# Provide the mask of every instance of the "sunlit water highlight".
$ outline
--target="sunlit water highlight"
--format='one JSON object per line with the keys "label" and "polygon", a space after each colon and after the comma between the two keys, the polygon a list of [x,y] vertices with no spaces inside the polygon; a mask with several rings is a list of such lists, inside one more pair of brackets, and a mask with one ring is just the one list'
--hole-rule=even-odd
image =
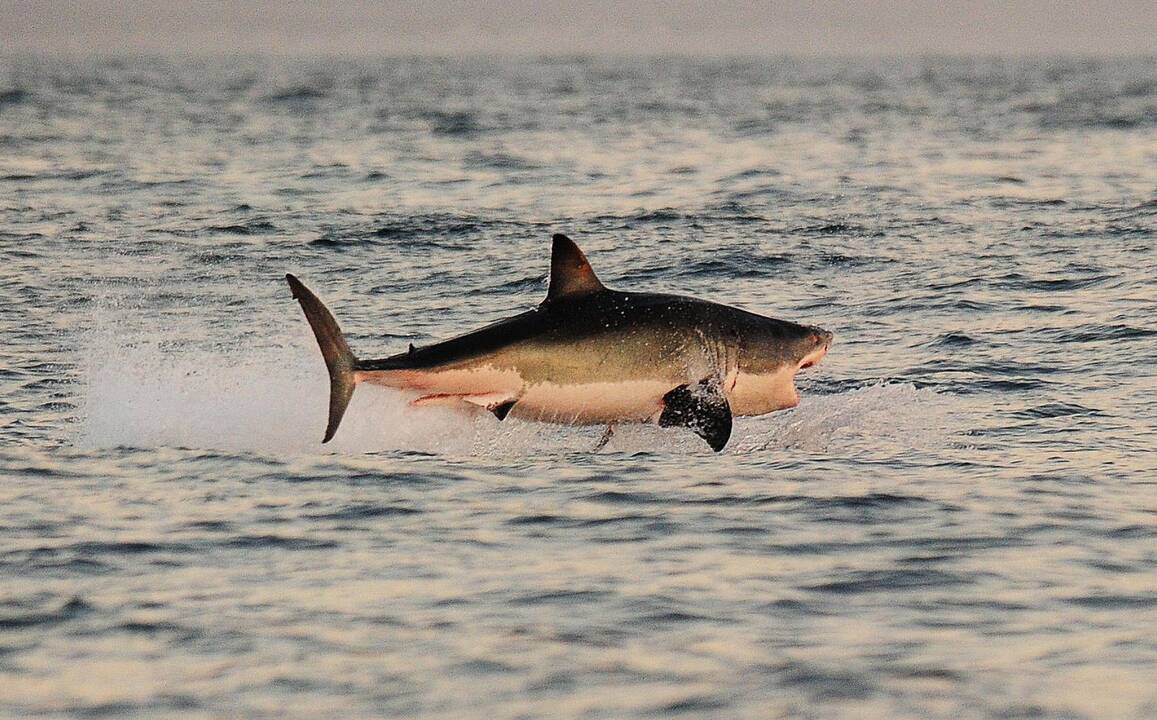
{"label": "sunlit water highlight", "polygon": [[[1120,60],[723,61],[655,60],[112,61],[81,63],[10,58],[0,63],[1,408],[0,713],[14,716],[365,717],[1154,717],[1157,663],[1157,255],[1157,59]],[[335,442],[322,448],[326,379],[311,336],[281,277],[290,270],[318,289],[363,355],[384,355],[532,307],[544,295],[550,232],[575,236],[609,286],[691,294],[833,329],[838,339],[824,363],[801,374],[799,409],[740,421],[727,451],[715,456],[692,434],[649,427],[621,428],[603,451],[591,452],[601,432],[408,408],[404,395],[360,388]]]}

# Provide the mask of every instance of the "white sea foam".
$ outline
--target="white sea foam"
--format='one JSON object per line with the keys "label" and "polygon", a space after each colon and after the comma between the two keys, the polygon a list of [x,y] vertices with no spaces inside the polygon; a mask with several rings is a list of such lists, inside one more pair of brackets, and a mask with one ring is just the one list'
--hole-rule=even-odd
{"label": "white sea foam", "polygon": [[304,348],[262,349],[254,353],[198,351],[174,352],[152,344],[106,348],[90,361],[87,374],[81,443],[92,446],[172,446],[236,450],[364,452],[394,448],[435,449],[439,442],[471,432],[471,423],[443,410],[410,411],[402,394],[362,390],[356,393],[338,436],[325,448],[319,443],[325,425],[328,385],[320,358],[307,355]]}

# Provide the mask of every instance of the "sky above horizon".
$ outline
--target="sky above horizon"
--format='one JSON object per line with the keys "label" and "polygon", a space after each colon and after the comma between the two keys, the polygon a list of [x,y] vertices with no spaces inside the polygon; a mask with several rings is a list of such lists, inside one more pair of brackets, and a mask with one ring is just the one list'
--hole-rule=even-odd
{"label": "sky above horizon", "polygon": [[944,53],[1016,55],[1067,53],[1096,54],[1152,54],[1157,36],[1157,4],[1149,0],[1124,0],[1108,3],[1079,0],[980,0],[959,3],[877,0],[842,3],[796,0],[693,2],[686,0],[643,0],[626,4],[607,0],[506,0],[397,2],[268,0],[217,0],[213,2],[173,3],[162,0],[0,0],[0,52],[216,54],[220,53],[373,55],[548,54],[777,54],[892,55]]}

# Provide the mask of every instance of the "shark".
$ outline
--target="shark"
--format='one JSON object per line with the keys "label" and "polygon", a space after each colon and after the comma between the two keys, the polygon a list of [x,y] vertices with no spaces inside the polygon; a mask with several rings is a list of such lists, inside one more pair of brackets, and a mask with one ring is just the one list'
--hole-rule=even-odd
{"label": "shark", "polygon": [[819,327],[776,319],[731,306],[680,295],[616,290],[602,285],[582,250],[567,235],[553,234],[547,297],[536,307],[456,337],[378,359],[359,359],[351,350],[335,318],[319,298],[291,273],[285,277],[315,336],[328,371],[330,383],[328,419],[322,443],[329,442],[336,433],[357,384],[367,383],[410,392],[412,406],[446,405],[476,412],[485,409],[501,421],[511,418],[574,425],[607,425],[604,445],[616,424],[647,423],[693,431],[718,453],[728,444],[735,416],[757,416],[797,406],[800,400],[795,384],[796,373],[819,363],[829,350],[834,334]]}

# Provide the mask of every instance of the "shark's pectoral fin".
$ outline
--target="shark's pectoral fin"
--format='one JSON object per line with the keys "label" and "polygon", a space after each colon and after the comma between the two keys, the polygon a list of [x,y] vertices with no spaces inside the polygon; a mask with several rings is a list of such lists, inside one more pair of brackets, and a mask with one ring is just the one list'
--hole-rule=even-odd
{"label": "shark's pectoral fin", "polygon": [[732,411],[718,380],[714,378],[708,378],[694,384],[682,384],[669,392],[663,397],[664,408],[659,418],[659,425],[666,427],[687,427],[703,438],[714,451],[720,452],[728,442],[732,429]]}

